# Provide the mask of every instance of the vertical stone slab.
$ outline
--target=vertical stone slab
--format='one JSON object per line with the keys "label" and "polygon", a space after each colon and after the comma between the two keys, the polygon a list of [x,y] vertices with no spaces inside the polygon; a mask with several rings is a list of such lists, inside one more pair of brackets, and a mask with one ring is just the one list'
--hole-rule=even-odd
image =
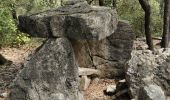
{"label": "vertical stone slab", "polygon": [[51,39],[47,40],[45,44],[35,53],[29,61],[25,63],[25,66],[21,72],[15,80],[13,85],[12,86],[12,90],[9,96],[9,100],[78,100],[78,68],[75,62],[74,52],[73,51],[72,46],[69,41],[65,38],[57,38],[55,39]]}

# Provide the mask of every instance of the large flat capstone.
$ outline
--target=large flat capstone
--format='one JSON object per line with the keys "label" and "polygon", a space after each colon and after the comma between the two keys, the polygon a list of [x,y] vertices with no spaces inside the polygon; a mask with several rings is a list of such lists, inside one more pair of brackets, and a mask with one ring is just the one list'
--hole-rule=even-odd
{"label": "large flat capstone", "polygon": [[41,37],[63,37],[67,36],[68,38],[75,39],[96,39],[100,40],[105,38],[109,36],[113,33],[114,33],[117,28],[118,18],[116,10],[114,9],[109,8],[105,7],[96,7],[88,5],[86,1],[82,0],[76,1],[77,0],[70,2],[69,2],[64,6],[60,7],[56,9],[50,10],[35,14],[20,16],[19,17],[19,27],[21,31],[28,33],[32,36]]}

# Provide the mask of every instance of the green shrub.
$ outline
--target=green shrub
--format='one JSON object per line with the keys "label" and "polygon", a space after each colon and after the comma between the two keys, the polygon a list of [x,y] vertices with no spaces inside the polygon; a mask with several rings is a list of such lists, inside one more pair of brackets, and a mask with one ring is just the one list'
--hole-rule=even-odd
{"label": "green shrub", "polygon": [[16,11],[17,15],[18,16],[22,14],[22,15],[28,13],[33,13],[48,9],[52,8],[53,7],[58,7],[60,4],[58,0],[53,0],[53,2],[48,2],[48,0],[0,0],[0,46],[18,46],[26,43],[31,40],[30,39],[26,34],[19,32],[19,30],[17,30],[17,21],[12,18],[12,14],[11,11],[14,10]]}

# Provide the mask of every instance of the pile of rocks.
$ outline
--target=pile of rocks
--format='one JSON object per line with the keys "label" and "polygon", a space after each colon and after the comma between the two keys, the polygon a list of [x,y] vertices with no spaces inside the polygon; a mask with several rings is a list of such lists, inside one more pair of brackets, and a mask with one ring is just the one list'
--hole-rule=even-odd
{"label": "pile of rocks", "polygon": [[132,57],[129,62],[127,68],[126,73],[126,77],[127,83],[130,89],[130,92],[133,98],[140,100],[166,100],[166,96],[170,96],[170,63],[170,49],[165,49],[167,50],[161,49],[160,49],[153,52],[149,50],[136,50],[132,51]]}

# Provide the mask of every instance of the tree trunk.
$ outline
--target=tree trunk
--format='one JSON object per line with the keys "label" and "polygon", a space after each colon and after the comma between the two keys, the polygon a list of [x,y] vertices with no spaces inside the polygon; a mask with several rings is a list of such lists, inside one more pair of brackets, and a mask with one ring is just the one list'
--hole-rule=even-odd
{"label": "tree trunk", "polygon": [[148,1],[146,0],[139,0],[139,4],[140,3],[142,8],[145,12],[145,29],[146,41],[149,48],[147,49],[151,50],[154,50],[153,44],[152,37],[150,30],[150,21],[151,9]]}
{"label": "tree trunk", "polygon": [[162,0],[159,1],[160,10],[160,14],[163,19],[163,15],[164,5],[164,1]]}
{"label": "tree trunk", "polygon": [[99,0],[99,6],[104,6],[104,0]]}
{"label": "tree trunk", "polygon": [[169,17],[170,10],[170,0],[165,0],[164,3],[164,21],[163,30],[163,34],[161,43],[161,47],[163,48],[167,48],[168,47],[169,39],[169,35],[168,37],[170,30],[169,32],[170,28],[169,30],[170,26],[169,24],[170,20],[170,17],[169,19],[170,16]]}
{"label": "tree trunk", "polygon": [[113,0],[112,4],[114,9],[115,7],[116,9],[116,1],[118,0]]}

